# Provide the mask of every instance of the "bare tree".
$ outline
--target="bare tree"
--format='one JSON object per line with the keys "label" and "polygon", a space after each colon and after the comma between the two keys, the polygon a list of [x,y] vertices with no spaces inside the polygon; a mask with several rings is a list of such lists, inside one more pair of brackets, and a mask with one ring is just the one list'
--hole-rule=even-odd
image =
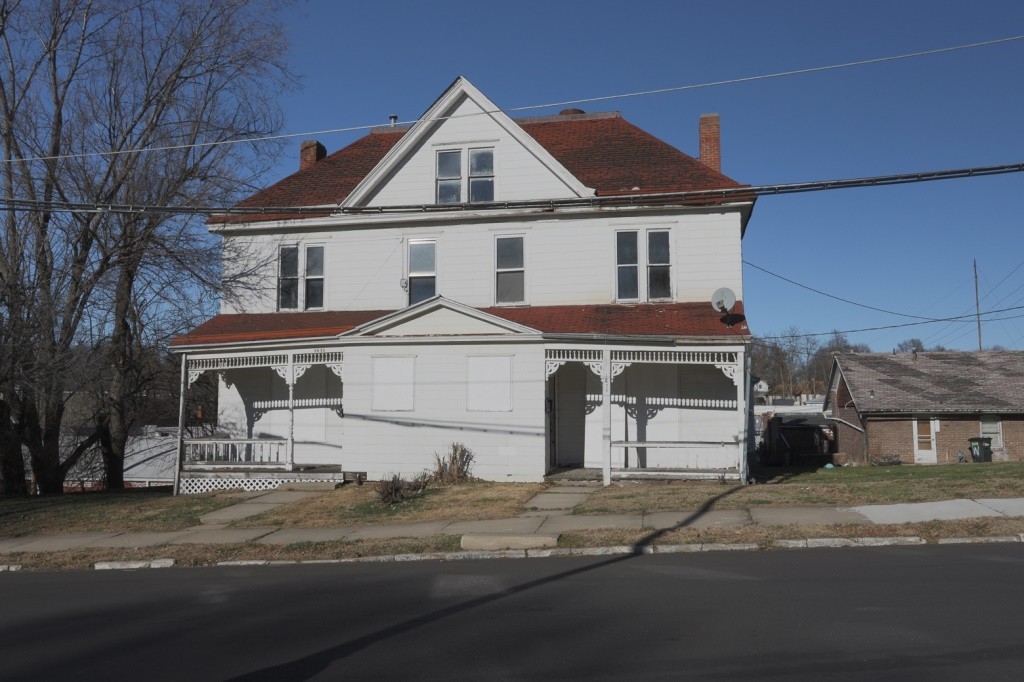
{"label": "bare tree", "polygon": [[[6,211],[0,254],[0,312],[7,330],[0,337],[0,439],[17,438],[18,446],[0,447],[5,485],[17,492],[15,461],[26,447],[40,492],[59,493],[68,470],[96,443],[102,445],[109,485],[120,486],[125,442],[133,421],[132,408],[146,382],[144,353],[191,313],[204,312],[202,287],[218,285],[217,247],[191,218],[148,212],[118,216],[104,211],[60,212],[44,207],[54,201],[150,205],[227,203],[251,186],[269,155],[252,146],[217,144],[239,138],[265,135],[279,128],[280,115],[269,96],[287,85],[285,46],[274,2],[152,0],[0,0],[0,196],[11,208],[20,200],[43,202],[43,206]],[[62,421],[68,399],[91,381],[105,382],[96,430],[61,451]]]}

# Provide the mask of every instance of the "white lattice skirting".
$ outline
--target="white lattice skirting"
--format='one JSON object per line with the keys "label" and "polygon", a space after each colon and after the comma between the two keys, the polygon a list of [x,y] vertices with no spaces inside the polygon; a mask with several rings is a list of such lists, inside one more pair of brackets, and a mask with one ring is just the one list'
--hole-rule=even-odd
{"label": "white lattice skirting", "polygon": [[299,482],[304,479],[296,478],[181,478],[179,488],[179,494],[199,494],[217,490],[241,489],[247,491],[261,491],[277,489],[281,484]]}

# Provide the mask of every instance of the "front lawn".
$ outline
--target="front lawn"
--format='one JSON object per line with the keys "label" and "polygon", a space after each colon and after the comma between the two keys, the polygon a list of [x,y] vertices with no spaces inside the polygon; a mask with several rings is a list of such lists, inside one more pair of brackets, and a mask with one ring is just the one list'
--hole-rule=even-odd
{"label": "front lawn", "polygon": [[199,525],[199,516],[240,501],[222,494],[212,494],[172,496],[170,490],[126,489],[108,491],[73,493],[49,496],[17,497],[0,497],[0,537],[31,535],[50,535],[98,532],[172,531]]}
{"label": "front lawn", "polygon": [[544,484],[532,484],[473,482],[456,486],[442,487],[428,487],[425,492],[397,505],[383,505],[379,501],[375,485],[369,482],[361,486],[346,485],[336,490],[317,497],[283,506],[260,515],[235,522],[234,526],[255,527],[275,526],[292,527],[332,527],[364,523],[371,524],[403,523],[421,521],[454,521],[503,518],[515,516],[523,512],[525,502],[545,488]]}
{"label": "front lawn", "polygon": [[741,509],[756,506],[847,506],[934,501],[963,498],[995,498],[1024,497],[1024,462],[961,464],[927,466],[843,467],[831,469],[781,471],[770,482],[743,486],[732,483],[694,481],[656,482],[620,482],[600,490],[573,511],[578,514],[619,513],[642,513],[658,511],[693,511],[706,507],[713,509]]}

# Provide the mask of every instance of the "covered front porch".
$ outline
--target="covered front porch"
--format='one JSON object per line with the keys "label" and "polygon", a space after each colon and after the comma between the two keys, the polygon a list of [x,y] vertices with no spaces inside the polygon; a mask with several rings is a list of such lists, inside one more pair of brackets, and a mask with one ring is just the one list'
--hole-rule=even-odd
{"label": "covered front porch", "polygon": [[[282,482],[345,479],[341,466],[297,460],[296,423],[313,410],[321,417],[325,411],[342,417],[342,351],[315,349],[307,350],[190,356],[182,355],[181,394],[179,409],[178,475],[174,489],[182,489],[182,479],[187,478],[188,493],[225,486],[209,482],[216,480],[245,484],[238,487],[257,490],[275,486]],[[220,399],[216,425],[212,432],[195,433],[188,428],[186,417],[189,391],[198,379],[207,372],[217,373]],[[235,396],[237,400],[226,400],[225,395]],[[267,479],[258,484],[254,479]]]}
{"label": "covered front porch", "polygon": [[567,345],[545,349],[548,472],[580,471],[584,476],[598,468],[605,485],[618,478],[700,478],[747,480],[747,379],[745,346],[693,346],[682,349],[658,349],[631,347]]}

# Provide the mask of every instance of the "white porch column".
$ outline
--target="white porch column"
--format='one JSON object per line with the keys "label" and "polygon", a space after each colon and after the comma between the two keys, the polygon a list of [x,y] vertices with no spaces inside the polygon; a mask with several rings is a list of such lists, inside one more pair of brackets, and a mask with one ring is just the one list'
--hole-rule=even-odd
{"label": "white porch column", "polygon": [[189,385],[187,379],[188,375],[187,370],[187,354],[182,354],[179,387],[179,413],[177,447],[176,464],[174,474],[173,495],[179,494],[180,478],[180,472],[182,467],[184,456],[184,429],[185,395]]}
{"label": "white porch column", "polygon": [[749,391],[750,372],[749,367],[749,356],[742,350],[737,352],[737,370],[742,373],[742,378],[736,382],[737,388],[737,403],[740,420],[738,443],[738,467],[741,483],[747,483],[747,470],[748,466],[747,459],[747,429],[749,421],[747,412],[748,408],[746,402]]}
{"label": "white porch column", "polygon": [[602,352],[602,370],[600,375],[602,383],[602,407],[603,411],[602,442],[603,460],[602,464],[603,478],[603,485],[608,486],[611,482],[611,431],[612,427],[611,414],[611,385],[612,381],[611,368],[611,352],[605,348]]}
{"label": "white porch column", "polygon": [[294,353],[288,353],[287,383],[288,387],[288,401],[289,423],[287,448],[288,456],[287,470],[292,470],[294,463],[294,386],[296,379],[295,370]]}

